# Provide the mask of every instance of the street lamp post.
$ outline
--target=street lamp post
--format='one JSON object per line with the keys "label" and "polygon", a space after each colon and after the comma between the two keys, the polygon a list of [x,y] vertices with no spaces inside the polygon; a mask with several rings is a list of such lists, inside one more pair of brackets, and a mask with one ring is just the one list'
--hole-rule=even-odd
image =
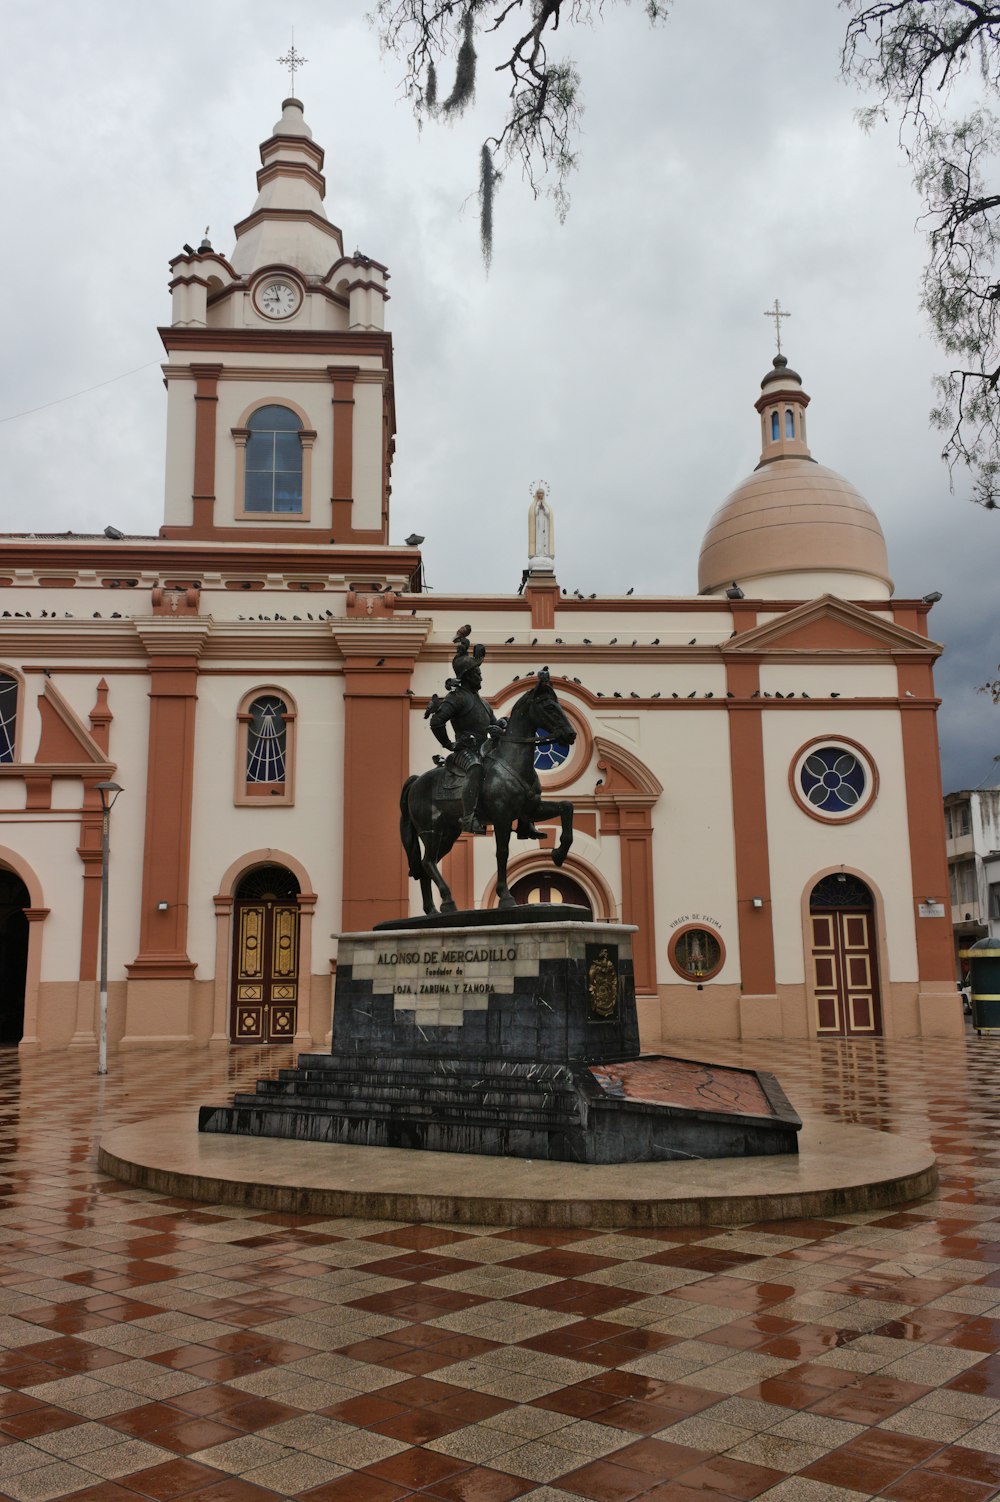
{"label": "street lamp post", "polygon": [[95,784],[101,800],[102,814],[101,924],[99,1014],[99,1053],[98,1074],[107,1075],[108,962],[109,827],[111,810],[123,789],[114,781]]}

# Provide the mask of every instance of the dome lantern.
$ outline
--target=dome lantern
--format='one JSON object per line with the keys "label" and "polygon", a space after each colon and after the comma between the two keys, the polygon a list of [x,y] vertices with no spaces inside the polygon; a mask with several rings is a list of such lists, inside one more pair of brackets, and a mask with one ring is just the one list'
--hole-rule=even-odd
{"label": "dome lantern", "polygon": [[755,405],[761,419],[762,452],[758,468],[765,464],[790,457],[812,458],[806,441],[805,410],[811,400],[803,390],[800,376],[789,367],[786,357],[779,354],[774,357],[772,370],[766,374],[761,383],[762,394]]}
{"label": "dome lantern", "polygon": [[827,593],[850,599],[886,599],[893,593],[884,538],[874,511],[849,481],[814,460],[807,443],[805,413],[810,401],[799,376],[780,352],[762,381],[755,407],[761,422],[761,455],[756,469],[737,486],[711,519],[704,537],[699,560],[699,594],[721,595],[736,582],[749,597],[777,599],[811,599]]}

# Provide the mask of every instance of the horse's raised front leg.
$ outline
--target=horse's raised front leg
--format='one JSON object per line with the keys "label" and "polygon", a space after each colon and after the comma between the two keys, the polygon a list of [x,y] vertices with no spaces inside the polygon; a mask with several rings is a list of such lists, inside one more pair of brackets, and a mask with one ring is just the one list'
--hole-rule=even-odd
{"label": "horse's raised front leg", "polygon": [[498,906],[502,909],[514,908],[518,905],[510,892],[507,881],[507,870],[511,829],[511,822],[502,823],[494,820],[494,829],[496,848]]}
{"label": "horse's raised front leg", "polygon": [[573,804],[568,801],[540,801],[533,811],[533,819],[542,820],[558,816],[561,822],[561,834],[559,842],[553,851],[553,863],[560,867],[565,860],[573,841]]}

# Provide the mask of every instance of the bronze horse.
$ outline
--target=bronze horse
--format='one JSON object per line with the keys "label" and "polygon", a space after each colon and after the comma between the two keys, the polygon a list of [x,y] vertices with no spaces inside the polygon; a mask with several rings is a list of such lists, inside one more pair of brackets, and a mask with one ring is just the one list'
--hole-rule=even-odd
{"label": "bronze horse", "polygon": [[[552,741],[572,745],[577,734],[558,700],[547,669],[542,669],[533,687],[515,702],[505,730],[492,741],[485,751],[483,787],[479,802],[480,817],[493,825],[496,846],[498,906],[505,909],[517,906],[506,881],[511,828],[519,820],[533,821],[559,815],[562,836],[553,852],[553,863],[561,866],[571,846],[573,835],[573,805],[569,802],[544,800],[534,764],[536,746]],[[433,886],[439,891],[442,913],[456,912],[456,904],[438,866],[459,838],[461,810],[456,799],[448,797],[444,787],[449,774],[442,765],[422,774],[409,777],[402,790],[400,830],[411,878],[420,882],[424,913],[435,913]]]}

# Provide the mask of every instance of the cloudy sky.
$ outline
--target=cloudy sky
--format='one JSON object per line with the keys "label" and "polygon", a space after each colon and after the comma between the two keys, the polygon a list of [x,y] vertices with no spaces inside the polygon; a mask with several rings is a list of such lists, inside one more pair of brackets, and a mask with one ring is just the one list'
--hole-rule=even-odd
{"label": "cloudy sky", "polygon": [[275,61],[292,37],[309,61],[296,87],[317,140],[327,151],[328,212],[354,246],[390,265],[399,423],[392,538],[423,532],[428,580],[439,589],[513,589],[525,560],[529,484],[546,479],[556,513],[559,580],[588,592],[694,593],[700,539],[711,513],[759,458],[755,399],[774,350],[763,309],[778,296],[791,313],[783,345],[813,399],[809,432],[815,458],[846,475],[873,504],[885,530],[898,594],[945,593],[930,622],[947,651],[938,676],[946,789],[994,781],[1000,712],[974,689],[1000,662],[996,580],[1000,521],[952,493],[927,416],[938,357],[917,306],[924,244],[915,223],[920,208],[891,127],[863,136],[852,113],[862,100],[837,77],[844,16],[834,0],[677,0],[667,23],[651,30],[640,6],[608,5],[604,23],[561,31],[557,46],[580,67],[586,109],[567,223],[511,176],[498,192],[495,260],[488,278],[479,259],[475,189],[478,144],[495,122],[500,95],[483,50],[477,105],[459,125],[418,131],[399,91],[400,63],[381,54],[361,0],[185,0],[137,5],[126,0],[3,0],[5,134],[1,411],[0,434],[0,529],[155,532],[161,519],[165,403],[156,326],[168,319],[167,260],[209,224],[216,249],[232,250],[232,226],[254,203],[257,148],[277,118],[288,80]]}

